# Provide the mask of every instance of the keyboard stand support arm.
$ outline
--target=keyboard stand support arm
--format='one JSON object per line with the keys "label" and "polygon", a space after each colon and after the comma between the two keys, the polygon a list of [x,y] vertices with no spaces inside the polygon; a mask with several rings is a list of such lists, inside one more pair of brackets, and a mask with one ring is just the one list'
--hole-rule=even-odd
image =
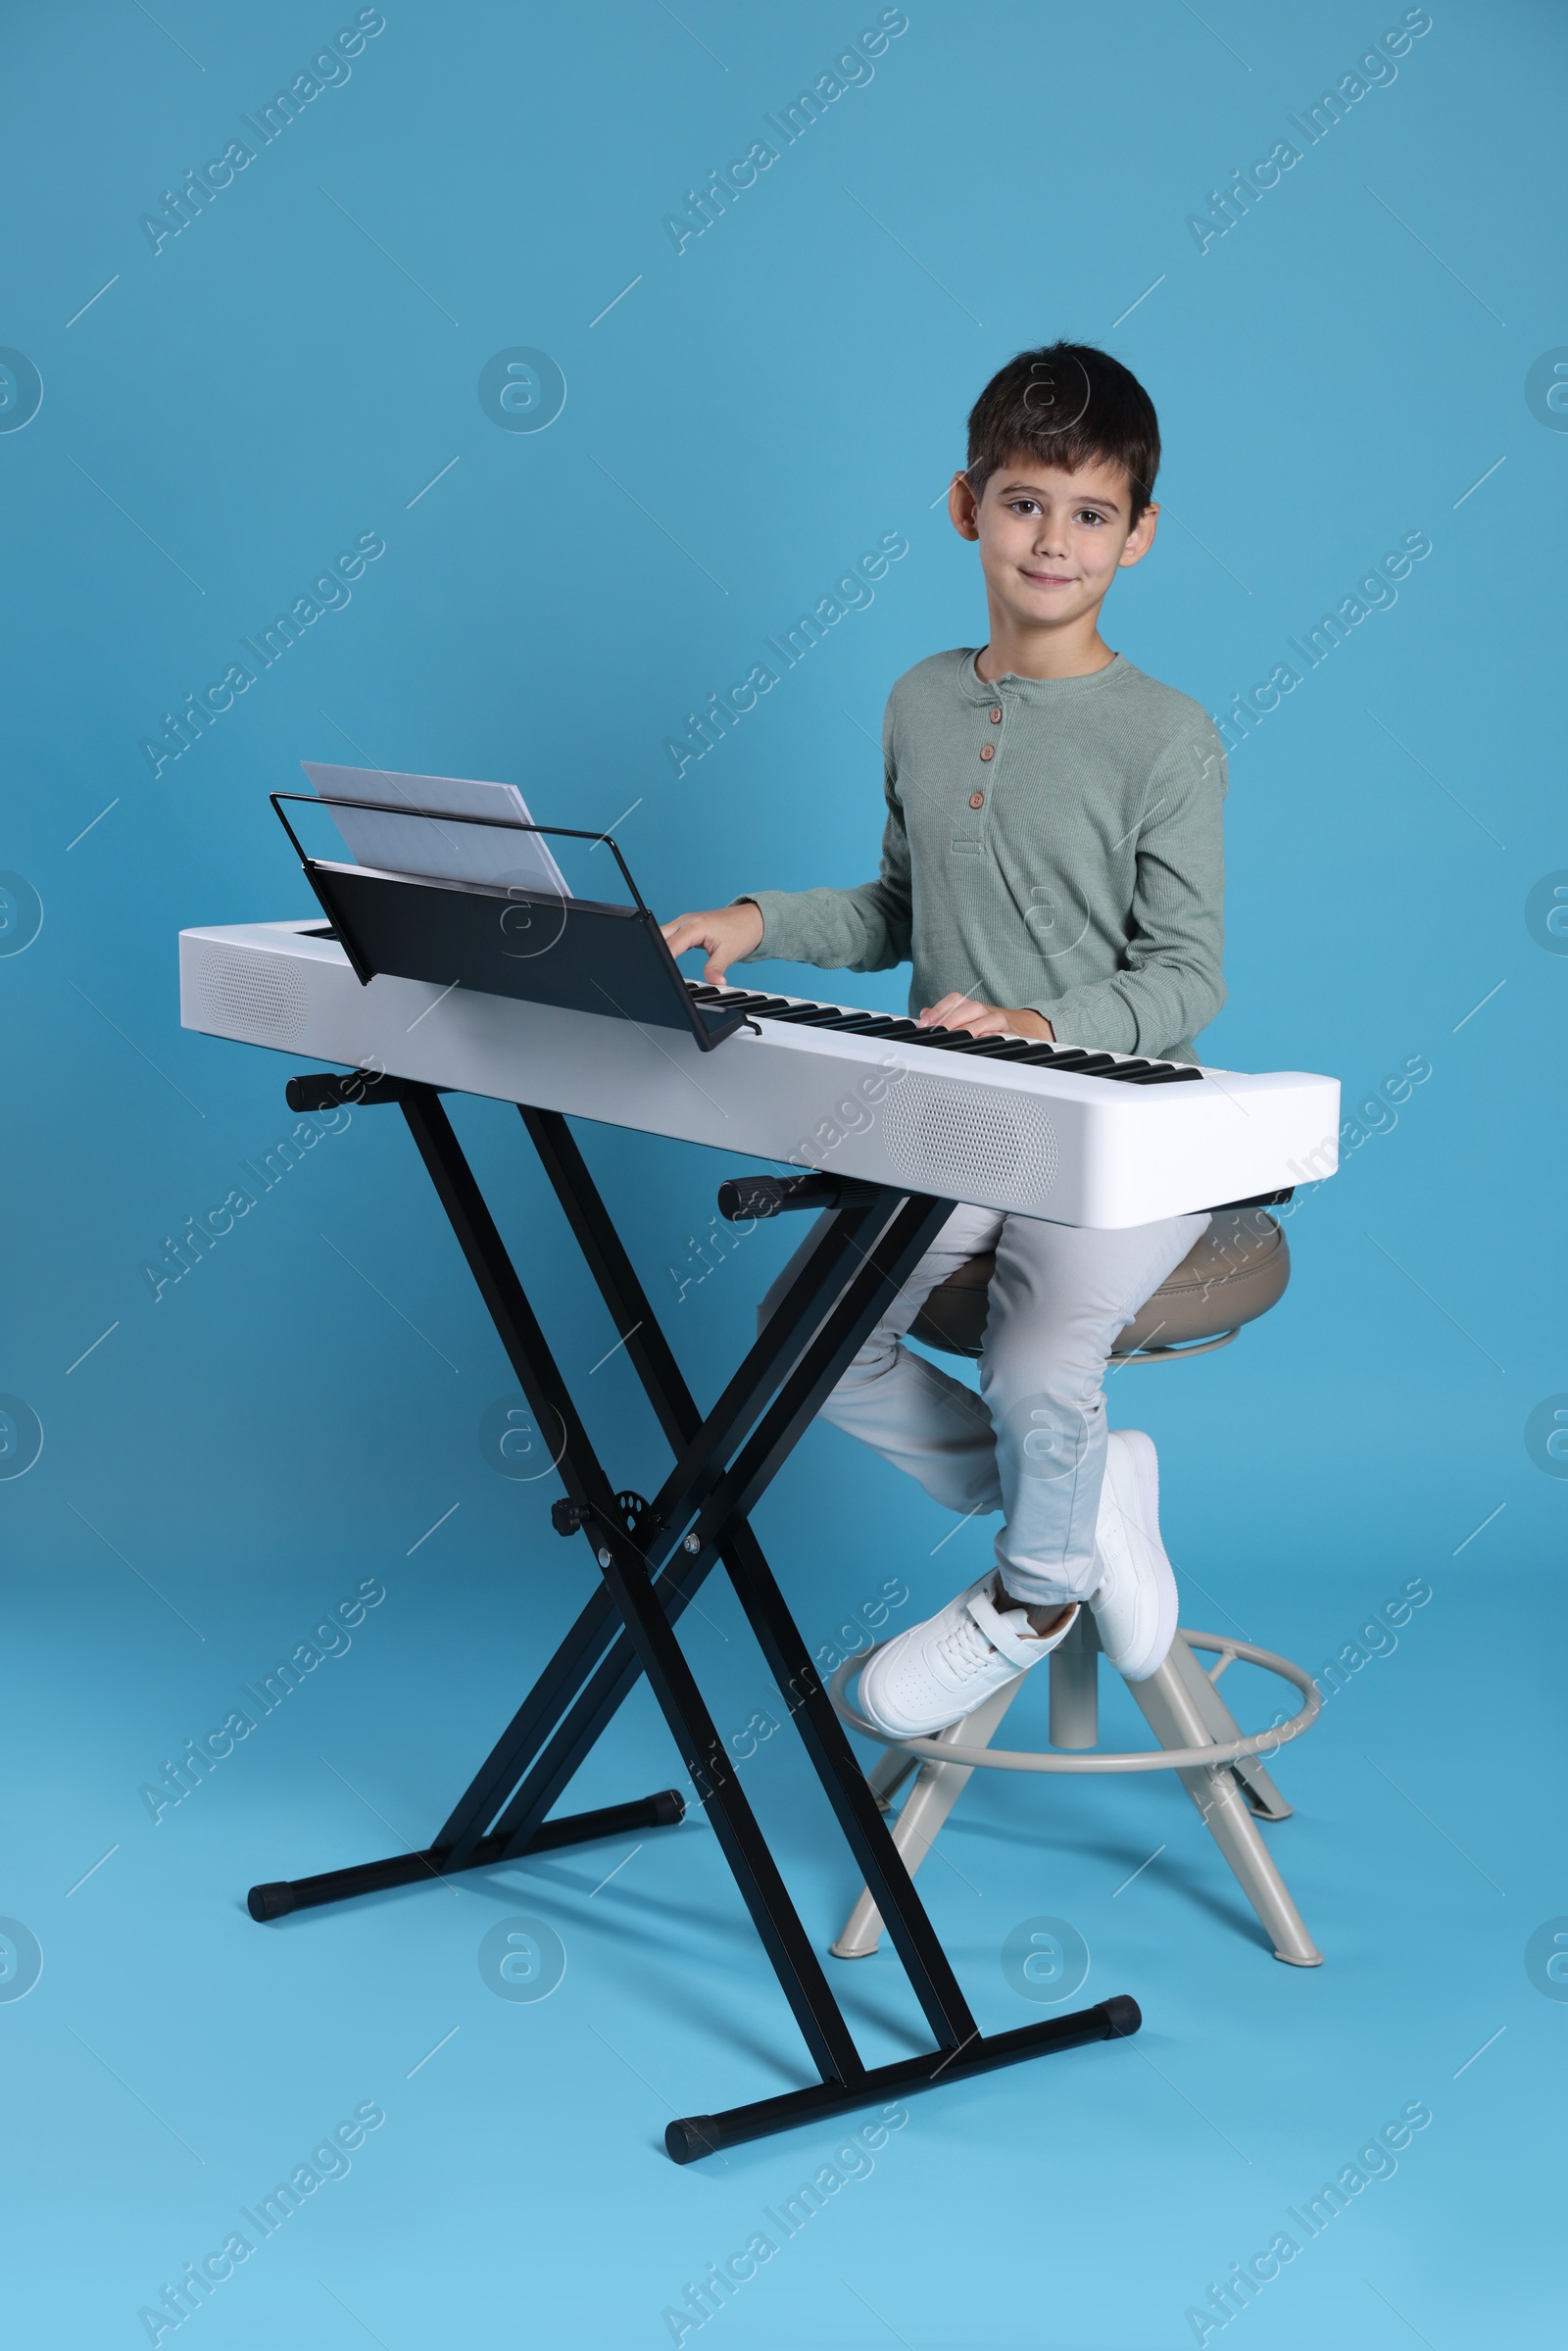
{"label": "keyboard stand support arm", "polygon": [[[981,2035],[747,1516],[952,1210],[949,1202],[865,1186],[821,1217],[810,1255],[710,1414],[701,1415],[564,1117],[521,1105],[523,1122],[676,1461],[654,1503],[617,1494],[599,1461],[435,1089],[409,1081],[313,1076],[290,1081],[290,1105],[303,1110],[340,1102],[398,1102],[530,1408],[553,1446],[566,1497],[554,1508],[558,1528],[586,1535],[602,1582],[428,1848],[308,1879],[253,1886],[248,1906],[257,1920],[682,1818],[685,1804],[675,1790],[559,1820],[545,1819],[631,1690],[646,1675],[821,2079],[812,2086],[667,2126],[666,2150],[682,2163],[742,2141],[1037,2055],[1137,2032],[1140,2012],[1126,1996],[1002,2034]],[[675,1635],[676,1623],[710,1572],[724,1567],[854,1858],[875,1897],[937,2044],[927,2054],[866,2069]]]}

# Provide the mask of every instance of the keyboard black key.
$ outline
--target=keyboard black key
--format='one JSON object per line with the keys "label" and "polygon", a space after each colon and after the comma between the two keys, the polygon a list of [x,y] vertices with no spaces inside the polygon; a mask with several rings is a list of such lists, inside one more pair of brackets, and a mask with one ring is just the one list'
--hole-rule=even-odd
{"label": "keyboard black key", "polygon": [[1045,1058],[1045,1065],[1049,1065],[1053,1051],[1051,1047],[1037,1044],[1030,1040],[1016,1037],[998,1040],[1002,1050],[998,1057],[1024,1064],[1041,1065],[1041,1056]]}
{"label": "keyboard black key", "polygon": [[1000,1050],[1005,1052],[1005,1041],[998,1038],[976,1038],[965,1033],[951,1033],[934,1040],[939,1050],[961,1053],[973,1056],[996,1057]]}
{"label": "keyboard black key", "polygon": [[1143,1075],[1135,1075],[1130,1082],[1135,1084],[1150,1085],[1198,1080],[1202,1076],[1201,1070],[1194,1064],[1158,1064]]}
{"label": "keyboard black key", "polygon": [[1116,1060],[1113,1055],[1102,1053],[1091,1053],[1077,1049],[1069,1049],[1071,1058],[1064,1057],[1059,1066],[1072,1069],[1078,1075],[1102,1075],[1114,1069]]}

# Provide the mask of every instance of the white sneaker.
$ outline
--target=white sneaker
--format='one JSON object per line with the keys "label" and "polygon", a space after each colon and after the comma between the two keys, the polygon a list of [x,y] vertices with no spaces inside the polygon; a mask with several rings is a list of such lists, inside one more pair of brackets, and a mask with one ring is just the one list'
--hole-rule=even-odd
{"label": "white sneaker", "polygon": [[1174,1576],[1159,1536],[1157,1454],[1149,1435],[1136,1431],[1108,1432],[1105,1469],[1096,1533],[1096,1563],[1102,1579],[1089,1599],[1106,1660],[1130,1682],[1147,1680],[1164,1663],[1177,1628],[1179,1603]]}
{"label": "white sneaker", "polygon": [[1020,1604],[998,1608],[997,1572],[993,1569],[937,1614],[897,1637],[871,1658],[859,1677],[858,1703],[866,1719],[891,1737],[927,1736],[966,1716],[1059,1644],[1077,1618],[1074,1606],[1059,1627],[1044,1637],[1031,1634],[1027,1613]]}

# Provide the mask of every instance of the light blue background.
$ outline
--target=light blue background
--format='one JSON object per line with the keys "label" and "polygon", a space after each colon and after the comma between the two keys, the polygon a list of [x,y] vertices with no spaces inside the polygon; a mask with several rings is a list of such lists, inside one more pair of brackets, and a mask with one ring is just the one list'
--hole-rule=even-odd
{"label": "light blue background", "polygon": [[[805,2058],[702,1818],[679,1830],[258,1930],[241,1906],[254,1879],[307,1873],[426,1840],[588,1587],[582,1550],[551,1534],[551,1481],[508,1483],[475,1436],[511,1379],[400,1121],[367,1112],[154,1305],[142,1262],[284,1131],[287,1061],[178,1025],[175,934],[311,909],[266,800],[305,757],[514,780],[542,819],[617,826],[649,900],[664,914],[743,889],[863,880],[874,869],[880,766],[872,740],[892,678],[927,652],[984,634],[973,556],[937,503],[988,374],[1056,333],[1103,341],[1158,404],[1167,461],[1153,558],[1116,588],[1103,621],[1131,660],[1218,711],[1405,534],[1434,550],[1399,591],[1258,727],[1231,763],[1229,1001],[1205,1055],[1241,1067],[1331,1070],[1362,1100],[1411,1055],[1433,1073],[1289,1230],[1297,1267],[1287,1299],[1234,1350],[1116,1380],[1111,1410],[1154,1433],[1188,1622],[1240,1624],[1315,1669],[1415,1575],[1433,1589],[1394,1655],[1370,1662],[1280,1768],[1298,1819],[1269,1834],[1326,1954],[1315,1975],[1273,1964],[1217,1855],[1173,1784],[974,1786],[920,1882],[985,2026],[1035,2014],[1002,1973],[1020,1920],[1069,1919],[1092,1954],[1086,1998],[1128,1990],[1148,2027],[1137,2042],[1013,2070],[917,2100],[872,2175],[849,2183],[702,2334],[738,2350],[802,2342],[1140,2351],[1195,2340],[1188,2308],[1410,2100],[1435,2117],[1379,2181],[1246,2315],[1252,2351],[1552,2340],[1545,2122],[1568,2011],[1537,1994],[1522,1955],[1531,1932],[1567,1907],[1546,1724],[1556,1716],[1565,1487],[1527,1452],[1525,1423],[1564,1389],[1560,1042],[1568,964],[1527,930],[1525,901],[1566,865],[1557,673],[1566,437],[1527,406],[1525,378],[1565,342],[1558,153],[1567,96],[1560,13],[1537,1],[1436,7],[1395,79],[1200,254],[1187,216],[1285,130],[1400,12],[910,0],[908,28],[823,119],[680,254],[661,223],[825,70],[877,9],[688,0],[387,8],[384,32],[201,217],[155,255],[137,224],[302,70],[340,19],[282,0],[263,13],[166,0],[11,10],[0,73],[9,257],[0,334],[42,372],[43,404],[0,440],[7,687],[0,861],[44,906],[26,952],[0,960],[7,1064],[5,1389],[44,1432],[26,1476],[5,1484],[3,1909],[45,1954],[24,2000],[1,2005],[15,2257],[0,2301],[17,2341],[75,2347],[146,2340],[139,2308],[365,2099],[387,2123],[192,2322],[207,2347],[668,2342],[661,2314],[831,2154],[840,2134],[813,2131],[678,2172],[659,2150],[667,2115],[761,2095],[806,2079]],[[989,1538],[816,1432],[760,1513],[760,1528],[813,1641],[901,1575],[925,1606],[979,1570]],[[728,1240],[730,1257],[674,1303],[729,1161],[606,1130],[582,1139],[703,1398],[798,1231]],[[461,1103],[457,1120],[618,1482],[648,1489],[661,1452],[513,1118]],[[662,744],[886,531],[910,542],[865,611],[677,782]],[[156,1828],[136,1791],[365,1577],[387,1598],[317,1676]],[[155,782],[139,742],[364,531],[387,553],[226,715]],[[825,1941],[855,1890],[798,1754],[773,1739],[744,1769],[814,1933]],[[767,1705],[767,1677],[716,1585],[687,1642],[724,1729]],[[476,1953],[500,1919],[543,1917],[563,1936],[561,1989],[538,2005],[490,1996]],[[539,433],[497,429],[477,397],[480,371],[514,346],[547,351],[565,373],[561,416]],[[582,1778],[585,1804],[680,1776],[654,1708],[639,1693]],[[833,1972],[871,2055],[916,2045],[893,1963]],[[849,1001],[893,1005],[898,974],[846,983]]]}

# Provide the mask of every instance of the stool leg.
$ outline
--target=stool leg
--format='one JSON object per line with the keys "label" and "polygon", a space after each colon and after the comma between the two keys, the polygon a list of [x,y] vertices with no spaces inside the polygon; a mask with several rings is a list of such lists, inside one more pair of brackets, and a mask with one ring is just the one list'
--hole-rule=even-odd
{"label": "stool leg", "polygon": [[1075,1622],[1062,1641],[1050,1655],[1050,1741],[1055,1748],[1072,1751],[1093,1749],[1098,1744],[1098,1665],[1101,1646],[1094,1615],[1087,1605],[1080,1605]]}
{"label": "stool leg", "polygon": [[[1221,1767],[1182,1769],[1178,1774],[1273,1943],[1276,1957],[1290,1964],[1315,1967],[1323,1962],[1264,1843],[1232,1769]],[[1217,1743],[1181,1668],[1169,1658],[1152,1678],[1127,1685],[1161,1744],[1167,1748]],[[1178,1635],[1176,1646],[1186,1649]]]}
{"label": "stool leg", "polygon": [[[1191,1694],[1211,1737],[1218,1742],[1240,1739],[1243,1735],[1212,1679],[1184,1640],[1177,1638],[1169,1659]],[[1264,1820],[1279,1821],[1290,1817],[1293,1809],[1256,1757],[1244,1759],[1231,1767],[1252,1811]]]}
{"label": "stool leg", "polygon": [[[928,1760],[921,1762],[913,1785],[891,1828],[893,1841],[912,1878],[971,1775],[973,1768]],[[988,1745],[1024,1678],[1021,1673],[971,1714],[937,1735],[943,1744],[974,1748]],[[873,1954],[882,1934],[882,1917],[869,1891],[862,1887],[842,1933],[829,1948],[836,1958],[851,1959]],[[889,1748],[868,1777],[879,1795],[905,1776],[900,1771],[886,1772],[895,1757],[906,1766],[914,1760]]]}
{"label": "stool leg", "polygon": [[867,1775],[867,1785],[881,1811],[887,1812],[898,1789],[917,1771],[919,1759],[897,1748],[886,1748]]}

